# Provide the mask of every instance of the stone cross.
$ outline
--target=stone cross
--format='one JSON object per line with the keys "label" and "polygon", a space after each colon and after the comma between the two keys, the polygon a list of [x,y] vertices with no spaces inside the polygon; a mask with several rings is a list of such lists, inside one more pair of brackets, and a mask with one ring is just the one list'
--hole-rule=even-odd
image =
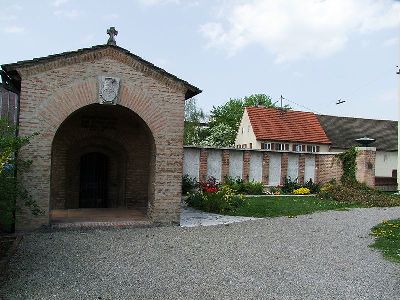
{"label": "stone cross", "polygon": [[115,35],[116,37],[118,35],[118,31],[114,28],[116,27],[111,27],[107,30],[107,34],[110,35],[110,36],[107,42],[108,45],[112,45],[116,46]]}

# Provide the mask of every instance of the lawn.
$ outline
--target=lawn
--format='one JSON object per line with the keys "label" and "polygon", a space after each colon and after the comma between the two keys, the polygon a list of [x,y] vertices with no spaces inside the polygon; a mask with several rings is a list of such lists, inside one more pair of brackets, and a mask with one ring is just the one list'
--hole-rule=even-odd
{"label": "lawn", "polygon": [[400,219],[395,220],[385,221],[372,228],[372,235],[376,237],[374,244],[371,245],[371,247],[378,249],[383,252],[384,256],[389,259],[400,263]]}
{"label": "lawn", "polygon": [[322,200],[312,196],[306,197],[298,197],[294,196],[290,197],[280,196],[274,197],[249,197],[247,204],[228,214],[238,216],[261,217],[294,216],[313,213],[313,212],[331,210],[344,210],[357,207],[365,207],[360,204],[355,204],[332,201]]}

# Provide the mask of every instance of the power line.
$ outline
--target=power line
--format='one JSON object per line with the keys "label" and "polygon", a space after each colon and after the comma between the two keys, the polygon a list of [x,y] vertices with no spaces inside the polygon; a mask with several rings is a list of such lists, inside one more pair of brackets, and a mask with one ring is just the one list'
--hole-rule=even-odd
{"label": "power line", "polygon": [[281,98],[282,99],[283,99],[291,103],[303,108],[315,113],[320,114],[322,114],[318,112],[313,109],[310,108],[295,102],[296,101],[293,101],[283,97],[282,95]]}

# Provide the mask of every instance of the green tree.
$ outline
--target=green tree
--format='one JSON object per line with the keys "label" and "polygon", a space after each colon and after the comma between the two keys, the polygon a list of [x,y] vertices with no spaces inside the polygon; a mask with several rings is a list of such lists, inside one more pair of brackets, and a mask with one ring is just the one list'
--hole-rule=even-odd
{"label": "green tree", "polygon": [[[226,147],[231,146],[235,143],[236,136],[245,107],[252,106],[276,107],[269,96],[264,94],[254,94],[243,98],[231,99],[222,105],[215,107],[211,110],[209,128],[210,135],[207,140],[208,143],[214,146],[221,146]],[[219,141],[221,130],[225,129],[226,131],[224,135],[224,142]],[[285,105],[286,110],[290,108]],[[219,126],[222,124],[227,126]],[[216,140],[213,140],[214,136]]]}
{"label": "green tree", "polygon": [[228,125],[223,123],[221,123],[217,125],[209,128],[208,132],[208,136],[202,141],[201,145],[205,146],[218,147],[227,147],[231,145],[226,141],[234,140],[236,136],[236,132]]}
{"label": "green tree", "polygon": [[184,135],[184,145],[199,145],[205,138],[207,134],[207,130],[202,126],[206,118],[206,116],[202,109],[197,106],[197,99],[193,98],[186,100],[185,105],[185,112]]}
{"label": "green tree", "polygon": [[13,229],[15,211],[21,208],[16,205],[16,199],[21,200],[24,205],[30,208],[33,214],[36,215],[43,213],[38,206],[32,199],[15,174],[20,174],[29,167],[31,161],[26,161],[18,158],[16,154],[22,147],[29,143],[30,137],[15,137],[15,127],[6,120],[0,118],[0,231],[9,232]]}

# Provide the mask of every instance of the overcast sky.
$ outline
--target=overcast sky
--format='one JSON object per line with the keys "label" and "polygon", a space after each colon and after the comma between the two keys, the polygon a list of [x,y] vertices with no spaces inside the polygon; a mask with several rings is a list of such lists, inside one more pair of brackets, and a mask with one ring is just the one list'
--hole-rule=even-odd
{"label": "overcast sky", "polygon": [[[115,26],[118,31],[117,44],[202,89],[203,93],[197,96],[198,104],[207,111],[231,98],[242,97],[255,93],[266,93],[277,102],[281,94],[291,102],[284,102],[297,110],[311,110],[318,113],[384,119],[398,119],[398,85],[400,78],[396,73],[396,65],[399,65],[400,2],[392,0],[205,0],[119,0],[110,1],[89,0],[0,0],[0,64],[9,63],[106,43],[108,37],[105,32],[109,26]],[[338,99],[346,100],[345,104],[335,105]]]}

